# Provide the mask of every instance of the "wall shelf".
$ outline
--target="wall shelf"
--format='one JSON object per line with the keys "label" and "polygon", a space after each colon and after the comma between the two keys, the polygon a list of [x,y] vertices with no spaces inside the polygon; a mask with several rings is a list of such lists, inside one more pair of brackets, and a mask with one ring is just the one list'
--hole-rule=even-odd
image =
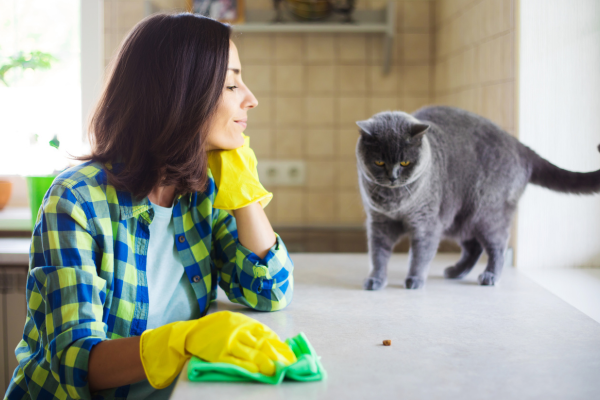
{"label": "wall shelf", "polygon": [[378,33],[383,35],[383,46],[384,52],[383,73],[387,75],[390,70],[392,47],[395,34],[396,20],[395,1],[389,0],[385,8],[378,10],[355,10],[353,14],[353,22],[344,22],[342,16],[335,15],[325,21],[309,22],[299,22],[284,12],[284,22],[273,22],[276,15],[275,10],[258,10],[246,9],[244,23],[231,25],[235,32],[252,33]]}

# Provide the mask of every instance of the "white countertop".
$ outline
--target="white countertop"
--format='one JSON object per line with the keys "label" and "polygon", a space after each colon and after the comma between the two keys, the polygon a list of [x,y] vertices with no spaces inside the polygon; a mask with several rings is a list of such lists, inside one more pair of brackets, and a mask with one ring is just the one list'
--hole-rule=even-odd
{"label": "white countertop", "polygon": [[[171,399],[231,398],[256,399],[462,399],[585,399],[600,398],[600,325],[512,268],[505,268],[500,286],[483,288],[475,282],[484,265],[478,265],[464,281],[449,281],[442,278],[443,268],[455,262],[459,255],[439,255],[432,266],[428,281],[424,289],[413,291],[403,289],[403,282],[407,269],[407,255],[394,255],[390,264],[390,284],[381,292],[362,291],[362,281],[367,271],[367,256],[362,254],[292,254],[295,266],[295,289],[293,302],[283,311],[271,313],[256,312],[229,302],[222,291],[211,311],[228,309],[246,313],[268,325],[284,339],[303,330],[318,353],[329,376],[326,381],[308,383],[284,382],[278,386],[250,383],[198,383],[188,381],[184,368]],[[383,347],[383,339],[392,339],[392,347]]]}

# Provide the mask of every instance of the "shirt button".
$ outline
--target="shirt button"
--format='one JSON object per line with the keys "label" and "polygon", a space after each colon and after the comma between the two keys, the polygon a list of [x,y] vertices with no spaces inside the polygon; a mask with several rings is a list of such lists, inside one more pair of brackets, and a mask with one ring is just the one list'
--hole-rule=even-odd
{"label": "shirt button", "polygon": [[197,275],[192,278],[192,279],[194,283],[196,283],[200,281],[200,277],[201,276]]}
{"label": "shirt button", "polygon": [[184,243],[185,241],[185,237],[182,235],[180,235],[178,239],[180,243]]}

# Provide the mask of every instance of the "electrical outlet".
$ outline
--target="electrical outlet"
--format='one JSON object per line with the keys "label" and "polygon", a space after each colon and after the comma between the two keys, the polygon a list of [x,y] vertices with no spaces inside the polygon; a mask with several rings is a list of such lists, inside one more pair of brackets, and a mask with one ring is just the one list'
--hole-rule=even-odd
{"label": "electrical outlet", "polygon": [[258,162],[257,169],[261,183],[265,186],[300,186],[304,185],[305,179],[305,165],[304,161],[298,160],[262,160]]}

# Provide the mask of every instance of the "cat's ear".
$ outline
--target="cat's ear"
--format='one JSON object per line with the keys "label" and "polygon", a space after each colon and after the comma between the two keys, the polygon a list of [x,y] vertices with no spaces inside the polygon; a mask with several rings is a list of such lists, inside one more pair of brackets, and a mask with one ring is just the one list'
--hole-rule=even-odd
{"label": "cat's ear", "polygon": [[367,135],[372,135],[371,121],[369,120],[362,120],[360,121],[356,121],[357,127],[358,125],[361,130],[361,135],[364,131]]}
{"label": "cat's ear", "polygon": [[414,139],[422,137],[427,131],[429,129],[430,125],[419,123],[413,125],[412,124],[410,133],[412,138]]}

